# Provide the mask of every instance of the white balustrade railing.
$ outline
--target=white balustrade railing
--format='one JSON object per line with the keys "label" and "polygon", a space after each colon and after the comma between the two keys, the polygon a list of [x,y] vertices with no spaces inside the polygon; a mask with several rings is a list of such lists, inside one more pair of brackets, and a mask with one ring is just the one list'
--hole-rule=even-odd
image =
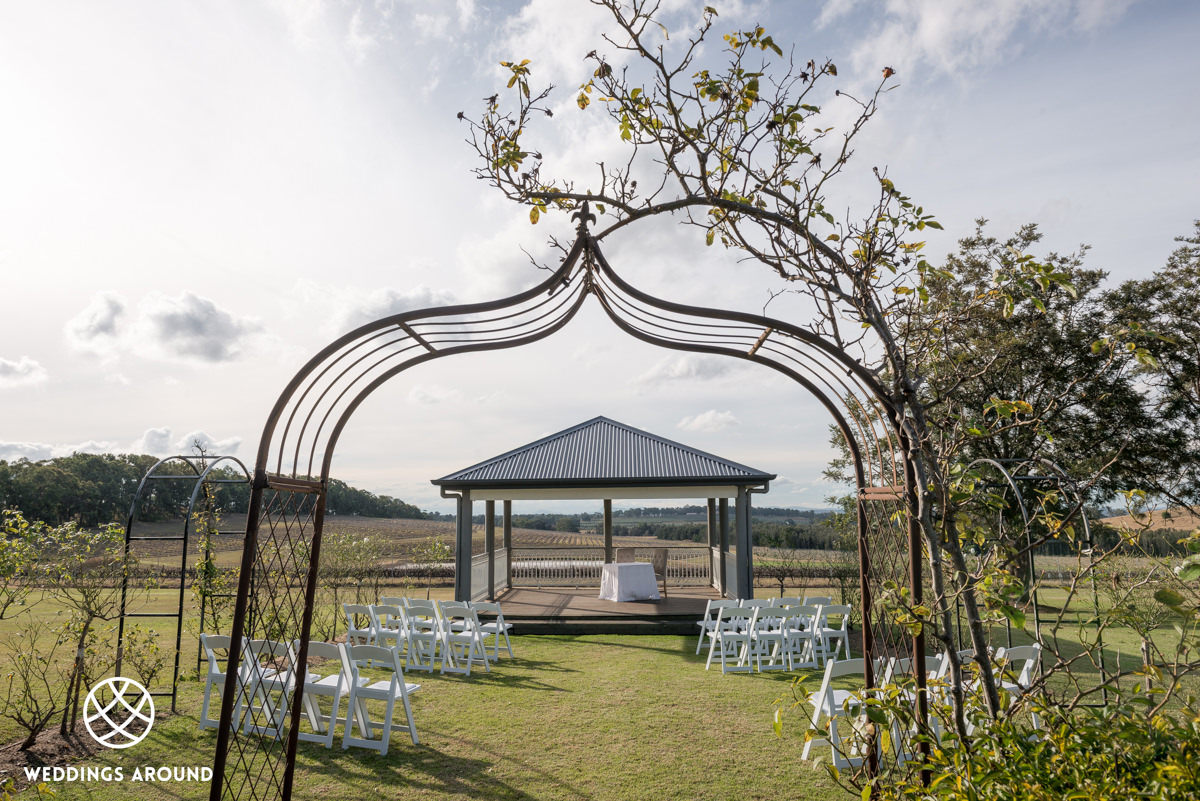
{"label": "white balustrade railing", "polygon": [[[532,546],[513,548],[511,584],[515,587],[545,587],[562,586],[579,587],[600,586],[601,570],[604,563],[604,548],[595,546]],[[711,586],[709,549],[705,547],[668,548],[667,569],[667,586]],[[650,562],[655,547],[635,548],[635,561]],[[497,570],[497,585],[502,584]]]}

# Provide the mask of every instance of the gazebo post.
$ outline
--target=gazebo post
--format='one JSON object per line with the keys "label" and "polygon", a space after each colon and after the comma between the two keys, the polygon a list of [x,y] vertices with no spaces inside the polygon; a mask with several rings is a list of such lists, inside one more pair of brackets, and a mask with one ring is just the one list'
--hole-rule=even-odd
{"label": "gazebo post", "polygon": [[488,560],[487,565],[487,573],[488,601],[495,601],[495,500],[486,500],[485,505],[485,548]]}
{"label": "gazebo post", "polygon": [[708,562],[710,577],[710,586],[714,588],[720,587],[717,575],[717,559],[716,555],[719,544],[718,535],[718,524],[715,498],[707,498],[707,540],[709,549]]}
{"label": "gazebo post", "polygon": [[512,500],[503,500],[503,518],[502,541],[506,556],[505,579],[505,590],[512,588]]}
{"label": "gazebo post", "polygon": [[457,505],[457,519],[455,561],[455,601],[469,602],[471,598],[471,579],[473,508],[470,489],[464,488],[458,498]]}
{"label": "gazebo post", "polygon": [[745,486],[738,486],[737,490],[735,520],[736,528],[736,582],[738,597],[744,599],[753,599],[751,534],[750,523],[750,495]]}
{"label": "gazebo post", "polygon": [[728,498],[719,498],[719,589],[722,597],[728,597],[729,591],[727,584],[727,558],[729,546],[728,531]]}
{"label": "gazebo post", "polygon": [[603,522],[604,544],[604,561],[607,565],[613,562],[612,521],[612,499],[606,498],[603,502]]}

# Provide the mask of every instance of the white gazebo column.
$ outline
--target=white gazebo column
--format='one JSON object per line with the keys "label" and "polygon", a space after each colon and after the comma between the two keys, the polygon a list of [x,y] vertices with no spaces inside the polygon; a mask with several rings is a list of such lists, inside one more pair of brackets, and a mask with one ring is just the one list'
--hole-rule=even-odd
{"label": "white gazebo column", "polygon": [[469,602],[471,598],[472,527],[473,509],[470,490],[464,488],[458,498],[457,505],[457,520],[455,558],[455,601]]}
{"label": "white gazebo column", "polygon": [[739,599],[747,599],[753,598],[752,552],[751,541],[750,512],[750,496],[745,486],[739,486],[737,490],[735,519],[736,531],[736,575],[735,582]]}
{"label": "white gazebo column", "polygon": [[512,585],[512,500],[503,500],[503,518],[502,541],[506,556],[505,583],[505,589],[511,589]]}
{"label": "white gazebo column", "polygon": [[603,523],[604,545],[604,561],[607,565],[613,562],[612,521],[612,500],[606,498],[603,502]]}
{"label": "white gazebo column", "polygon": [[487,582],[488,592],[487,597],[489,601],[495,601],[495,500],[486,500],[485,505],[485,549],[487,556]]}

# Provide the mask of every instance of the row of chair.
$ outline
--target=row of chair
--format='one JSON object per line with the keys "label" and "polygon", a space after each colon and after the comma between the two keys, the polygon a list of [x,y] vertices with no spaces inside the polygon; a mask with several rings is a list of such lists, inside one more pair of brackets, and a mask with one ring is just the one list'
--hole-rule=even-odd
{"label": "row of chair", "polygon": [[[815,747],[831,745],[833,765],[839,769],[859,767],[866,755],[862,730],[866,721],[863,689],[836,688],[833,683],[840,679],[864,676],[865,659],[860,658],[828,662],[820,688],[808,698],[813,708],[811,728],[826,732],[827,736],[806,738],[801,759],[809,760]],[[1020,696],[1032,688],[1041,657],[1041,644],[996,649],[993,658],[998,687],[1015,696]],[[951,661],[948,653],[924,657],[929,699],[934,702],[944,702]],[[906,677],[914,673],[913,659],[909,658],[875,659],[874,670],[879,686],[897,683],[903,685]],[[893,721],[890,739],[896,760],[902,762],[914,758],[914,754],[905,750],[903,743],[913,741],[904,737],[901,723]],[[916,693],[911,689],[900,689],[898,697],[915,704]],[[966,662],[975,660],[974,650],[958,651],[959,659]],[[930,717],[930,728],[937,734],[940,727],[935,716]],[[839,730],[839,723],[850,726],[849,737]],[[968,692],[979,689],[975,683],[967,683]],[[1040,728],[1040,719],[1034,714],[1033,725]],[[877,748],[881,738],[876,738]]]}
{"label": "row of chair", "polygon": [[[360,746],[387,754],[391,731],[407,732],[415,746],[419,741],[409,697],[421,687],[405,680],[399,649],[362,644],[309,642],[308,657],[321,660],[335,670],[327,675],[312,673],[298,665],[299,640],[289,643],[259,639],[244,641],[238,673],[232,725],[235,731],[280,739],[299,675],[303,672],[302,705],[310,730],[299,729],[297,738],[332,748],[336,725],[343,724],[342,747]],[[216,652],[230,650],[230,636],[200,634],[200,643],[209,663],[200,720],[200,728],[217,728],[220,722],[209,715],[214,688],[223,693],[226,680],[225,661]],[[372,722],[366,702],[379,700],[385,704],[381,723]],[[360,672],[367,665],[391,672],[387,679],[374,681]],[[405,721],[395,722],[397,708],[403,709]],[[347,697],[347,714],[341,715],[341,698]],[[330,711],[322,709],[323,698]]]}
{"label": "row of chair", "polygon": [[[343,604],[347,625],[347,643],[397,647],[406,669],[432,672],[435,664],[440,664],[440,673],[460,673],[469,675],[476,662],[490,672],[489,661],[499,660],[501,640],[509,656],[513,655],[509,635],[511,624],[505,623],[500,604],[485,602],[458,602],[384,596],[378,605]],[[480,613],[491,616],[485,623],[480,620]],[[486,652],[490,640],[492,653]]]}
{"label": "row of chair", "polygon": [[742,672],[820,667],[844,652],[844,658],[850,658],[849,627],[851,608],[846,605],[834,605],[826,598],[808,598],[803,600],[819,602],[803,604],[799,598],[742,601],[716,600],[710,601],[704,617],[698,624],[702,631],[696,653],[707,638],[709,649],[706,670],[719,656],[722,672]]}

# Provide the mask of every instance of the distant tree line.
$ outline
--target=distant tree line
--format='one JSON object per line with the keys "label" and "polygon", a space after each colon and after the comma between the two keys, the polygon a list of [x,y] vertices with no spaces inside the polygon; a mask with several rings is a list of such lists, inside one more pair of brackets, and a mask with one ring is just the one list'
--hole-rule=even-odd
{"label": "distant tree line", "polygon": [[[76,454],[36,462],[24,459],[11,462],[0,460],[0,508],[19,509],[29,520],[39,520],[55,526],[74,521],[86,528],[125,521],[143,476],[158,461],[158,457],[142,454]],[[326,512],[331,514],[423,519],[426,515],[416,507],[398,499],[354,488],[339,480],[330,479]],[[139,505],[139,521],[151,521],[176,518],[186,514],[194,486],[193,480],[157,480],[148,485]],[[248,483],[212,483],[214,501],[218,512],[229,514],[246,512],[251,488]],[[238,469],[221,466],[210,475],[217,478],[236,479],[244,477]],[[165,465],[167,475],[190,475],[191,471],[181,462]]]}

